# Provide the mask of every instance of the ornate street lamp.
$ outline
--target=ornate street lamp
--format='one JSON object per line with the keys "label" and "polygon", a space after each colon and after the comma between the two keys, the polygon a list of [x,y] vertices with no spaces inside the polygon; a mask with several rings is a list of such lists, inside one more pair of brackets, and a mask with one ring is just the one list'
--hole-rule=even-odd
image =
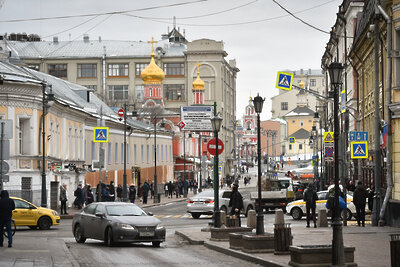
{"label": "ornate street lamp", "polygon": [[338,103],[339,98],[338,91],[342,81],[341,82],[343,68],[342,64],[337,62],[332,62],[328,68],[331,84],[332,90],[329,95],[333,94],[334,102],[334,168],[335,193],[334,198],[334,209],[333,213],[334,219],[332,225],[333,229],[332,250],[332,266],[344,266],[344,250],[343,239],[342,224],[340,219],[339,198],[339,156],[339,123],[338,114],[339,110]]}
{"label": "ornate street lamp", "polygon": [[257,215],[256,232],[257,235],[261,235],[264,234],[264,219],[263,210],[261,206],[261,140],[260,129],[261,131],[260,122],[260,113],[262,112],[263,104],[265,100],[266,99],[261,97],[260,98],[259,93],[253,100],[254,107],[257,114],[257,145],[258,173],[258,211]]}
{"label": "ornate street lamp", "polygon": [[219,198],[218,167],[218,162],[219,164],[218,155],[219,153],[218,148],[218,133],[220,129],[222,122],[222,118],[218,116],[213,116],[215,117],[211,118],[211,122],[214,133],[216,140],[216,154],[214,158],[214,227],[221,227],[220,213],[219,208]]}
{"label": "ornate street lamp", "polygon": [[42,118],[42,175],[41,173],[42,178],[41,199],[41,206],[43,207],[47,207],[47,203],[46,182],[46,176],[45,155],[45,143],[46,139],[45,134],[46,136],[45,129],[45,117],[48,112],[48,110],[54,103],[55,99],[54,94],[53,94],[51,85],[49,85],[50,91],[46,95],[46,91],[47,83],[43,81],[42,86],[42,107],[43,111]]}
{"label": "ornate street lamp", "polygon": [[[127,104],[125,101],[124,106],[124,118],[123,116],[124,122],[124,148],[123,152],[124,162],[123,183],[123,187],[122,196],[123,201],[126,202],[128,201],[128,195],[127,178],[126,167],[127,169],[126,163],[127,165],[127,145],[126,134],[127,128],[130,128],[130,126],[127,127],[127,108],[131,106],[133,106],[135,109],[135,104]],[[133,111],[132,112],[132,117],[137,117],[137,111],[135,110]]]}
{"label": "ornate street lamp", "polygon": [[[158,194],[157,175],[157,147],[156,130],[157,120],[157,116],[155,116],[154,119],[154,184],[153,182],[154,190],[154,194],[153,203],[159,203],[160,201],[159,195]],[[165,127],[164,118],[162,118],[162,120],[160,124],[160,127],[163,128]]]}

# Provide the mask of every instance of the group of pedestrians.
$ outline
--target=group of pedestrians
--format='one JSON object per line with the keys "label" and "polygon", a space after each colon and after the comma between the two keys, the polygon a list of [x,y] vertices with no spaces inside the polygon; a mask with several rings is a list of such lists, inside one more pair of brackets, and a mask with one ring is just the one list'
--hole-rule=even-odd
{"label": "group of pedestrians", "polygon": [[[365,227],[365,210],[367,201],[370,197],[370,195],[366,188],[363,185],[361,181],[358,181],[357,185],[354,189],[353,198],[353,202],[356,208],[356,217],[358,226]],[[306,204],[306,215],[307,227],[310,227],[310,220],[312,220],[315,228],[317,227],[316,222],[316,201],[318,200],[318,196],[316,191],[312,183],[310,183],[305,191],[304,190],[303,199]],[[333,221],[335,208],[334,197],[334,186],[329,191],[326,206],[331,212]],[[345,209],[346,209],[347,205],[344,200],[344,196],[342,192],[340,192],[339,199],[339,208],[340,212]]]}

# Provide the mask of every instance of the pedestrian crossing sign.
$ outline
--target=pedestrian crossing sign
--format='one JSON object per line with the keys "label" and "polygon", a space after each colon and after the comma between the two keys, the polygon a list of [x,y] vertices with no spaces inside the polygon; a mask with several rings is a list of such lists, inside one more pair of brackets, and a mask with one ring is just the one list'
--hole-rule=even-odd
{"label": "pedestrian crossing sign", "polygon": [[295,142],[295,137],[289,137],[289,144],[294,144]]}
{"label": "pedestrian crossing sign", "polygon": [[108,142],[109,132],[109,128],[107,127],[94,127],[93,136],[93,142]]}
{"label": "pedestrian crossing sign", "polygon": [[324,135],[324,142],[328,143],[330,142],[334,142],[334,137],[333,139],[334,132],[325,132]]}
{"label": "pedestrian crossing sign", "polygon": [[368,158],[368,142],[366,141],[363,141],[359,142],[351,142],[351,158],[353,159],[357,159]]}
{"label": "pedestrian crossing sign", "polygon": [[276,88],[290,91],[291,89],[292,91],[293,75],[292,73],[278,72],[276,84]]}

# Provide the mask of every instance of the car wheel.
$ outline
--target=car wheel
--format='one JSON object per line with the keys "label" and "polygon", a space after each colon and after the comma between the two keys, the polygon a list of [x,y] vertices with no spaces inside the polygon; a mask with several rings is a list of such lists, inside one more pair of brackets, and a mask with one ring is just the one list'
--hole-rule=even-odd
{"label": "car wheel", "polygon": [[291,216],[292,216],[294,220],[300,220],[302,218],[303,214],[302,210],[299,208],[296,207],[292,209],[291,212]]}
{"label": "car wheel", "polygon": [[246,210],[245,217],[249,216],[248,215],[248,213],[250,210],[254,210],[253,206],[249,205]]}
{"label": "car wheel", "polygon": [[153,241],[152,244],[153,247],[160,247],[161,242],[159,241]]}
{"label": "car wheel", "polygon": [[115,244],[113,237],[113,232],[111,228],[109,228],[111,227],[107,228],[106,235],[105,243],[108,245],[106,246],[113,247]]}
{"label": "car wheel", "polygon": [[41,217],[38,222],[39,229],[42,230],[46,230],[50,229],[52,223],[51,222],[50,218],[48,217]]}
{"label": "car wheel", "polygon": [[224,213],[227,214],[227,207],[226,206],[222,206],[220,209],[220,211],[226,212]]}
{"label": "car wheel", "polygon": [[83,236],[82,230],[80,225],[78,223],[75,227],[74,232],[74,236],[77,243],[84,243],[86,241],[86,237]]}
{"label": "car wheel", "polygon": [[351,220],[352,216],[352,212],[348,209],[346,207],[346,210],[342,210],[341,218],[343,219],[345,216],[347,221]]}
{"label": "car wheel", "polygon": [[30,229],[35,230],[37,229],[37,226],[29,226]]}
{"label": "car wheel", "polygon": [[200,213],[191,213],[191,216],[194,218],[192,219],[197,219],[202,215]]}

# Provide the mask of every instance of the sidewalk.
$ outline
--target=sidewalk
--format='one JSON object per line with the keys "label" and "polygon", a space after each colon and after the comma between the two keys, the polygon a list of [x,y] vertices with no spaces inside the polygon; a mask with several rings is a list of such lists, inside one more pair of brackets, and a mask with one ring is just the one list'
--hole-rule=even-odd
{"label": "sidewalk", "polygon": [[[368,225],[365,227],[351,226],[343,227],[343,237],[345,246],[351,246],[355,247],[355,261],[359,266],[366,267],[370,266],[377,267],[385,267],[390,266],[390,234],[400,234],[400,229],[391,227],[373,227]],[[206,232],[198,230],[181,230],[174,233],[180,236],[187,240],[190,244],[197,245],[201,245],[228,255],[246,260],[266,266],[289,266],[290,255],[275,255],[272,253],[245,253],[240,250],[229,249],[229,241],[222,242],[210,241],[210,232]],[[331,245],[333,232],[331,227],[319,228],[307,228],[304,226],[296,226],[291,228],[293,237],[293,245]],[[273,225],[265,225],[265,233],[273,233]]]}

